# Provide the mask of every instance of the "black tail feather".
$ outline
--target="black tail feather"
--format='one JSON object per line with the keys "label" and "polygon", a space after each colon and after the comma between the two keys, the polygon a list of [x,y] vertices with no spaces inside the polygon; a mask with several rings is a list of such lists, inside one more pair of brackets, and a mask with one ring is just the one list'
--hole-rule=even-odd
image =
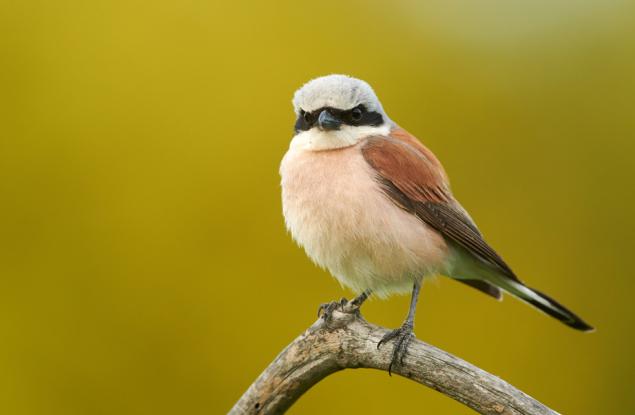
{"label": "black tail feather", "polygon": [[528,288],[537,295],[548,302],[548,306],[537,300],[526,296],[521,296],[522,299],[549,315],[559,320],[565,324],[575,329],[587,332],[595,329],[575,314],[547,295],[535,289],[527,287]]}

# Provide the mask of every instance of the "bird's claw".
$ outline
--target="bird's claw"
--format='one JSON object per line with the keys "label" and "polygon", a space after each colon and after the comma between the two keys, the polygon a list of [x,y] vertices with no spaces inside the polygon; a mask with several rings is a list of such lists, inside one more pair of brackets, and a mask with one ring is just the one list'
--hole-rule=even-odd
{"label": "bird's claw", "polygon": [[390,364],[388,370],[389,375],[391,375],[392,367],[396,364],[402,365],[404,357],[407,353],[408,346],[414,337],[413,326],[411,322],[405,322],[402,326],[386,334],[377,344],[377,349],[381,348],[381,345],[395,338],[395,343]]}
{"label": "bird's claw", "polygon": [[317,316],[320,317],[320,316],[325,320],[329,321],[334,310],[335,312],[338,308],[341,312],[348,303],[348,301],[346,298],[342,298],[338,301],[334,301],[327,303],[323,303],[319,305]]}

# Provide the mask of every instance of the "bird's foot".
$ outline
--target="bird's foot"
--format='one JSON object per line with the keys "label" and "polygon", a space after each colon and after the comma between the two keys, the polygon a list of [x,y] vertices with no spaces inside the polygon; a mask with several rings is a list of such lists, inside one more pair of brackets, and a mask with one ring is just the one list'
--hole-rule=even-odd
{"label": "bird's foot", "polygon": [[383,343],[385,343],[395,338],[395,343],[390,364],[388,370],[389,375],[391,375],[391,371],[394,365],[397,364],[402,365],[404,357],[407,353],[408,346],[414,337],[413,328],[413,322],[406,321],[402,326],[386,334],[377,344],[377,349],[379,349]]}
{"label": "bird's foot", "polygon": [[343,311],[345,306],[347,306],[349,302],[346,298],[342,298],[338,301],[334,301],[327,303],[323,303],[319,306],[317,315],[322,317],[325,321],[331,320],[332,314],[335,310]]}
{"label": "bird's foot", "polygon": [[359,316],[359,309],[361,306],[371,294],[371,290],[366,290],[351,301],[349,301],[345,298],[341,298],[340,300],[321,304],[318,309],[318,317],[322,316],[325,321],[330,321],[332,316],[333,311],[338,310],[345,313],[351,313]]}

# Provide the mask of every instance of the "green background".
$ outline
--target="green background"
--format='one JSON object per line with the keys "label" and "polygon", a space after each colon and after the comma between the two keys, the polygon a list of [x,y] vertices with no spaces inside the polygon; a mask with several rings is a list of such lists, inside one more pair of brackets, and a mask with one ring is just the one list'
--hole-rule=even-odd
{"label": "green background", "polygon": [[[633,230],[635,123],[635,3],[624,1],[413,1],[226,2],[202,1],[1,1],[0,6],[0,412],[10,414],[213,414],[226,412],[273,357],[314,320],[317,304],[351,294],[310,262],[285,231],[281,214],[278,166],[292,136],[294,118],[290,101],[294,90],[311,78],[330,73],[347,73],[371,82],[391,117],[422,140],[443,160],[456,194],[493,245],[525,281],[561,301],[598,328],[595,333],[581,334],[508,297],[501,303],[443,277],[425,285],[417,315],[416,335],[501,377],[559,411],[569,414],[634,413]],[[293,414],[353,413],[386,414],[394,410],[459,414],[471,412],[436,392],[381,371],[352,370],[333,375],[308,392],[289,412]],[[363,314],[372,322],[390,327],[399,326],[407,311],[408,297],[366,303]]]}

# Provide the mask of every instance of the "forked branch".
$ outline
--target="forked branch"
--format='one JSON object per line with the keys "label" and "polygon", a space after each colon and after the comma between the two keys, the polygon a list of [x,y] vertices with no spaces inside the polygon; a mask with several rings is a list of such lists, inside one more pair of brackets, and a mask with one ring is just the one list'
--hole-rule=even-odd
{"label": "forked branch", "polygon": [[[387,329],[366,322],[355,307],[346,305],[340,309],[333,311],[328,318],[321,317],[301,335],[285,348],[254,382],[230,411],[231,415],[254,414],[279,414],[284,412],[306,391],[325,377],[340,370],[350,368],[373,368],[387,371],[392,357],[392,343],[377,349],[377,343],[387,333]],[[412,340],[403,364],[393,366],[392,372],[434,389],[468,406],[481,414],[506,414],[540,415],[557,413],[506,382],[450,354],[418,340]]]}

